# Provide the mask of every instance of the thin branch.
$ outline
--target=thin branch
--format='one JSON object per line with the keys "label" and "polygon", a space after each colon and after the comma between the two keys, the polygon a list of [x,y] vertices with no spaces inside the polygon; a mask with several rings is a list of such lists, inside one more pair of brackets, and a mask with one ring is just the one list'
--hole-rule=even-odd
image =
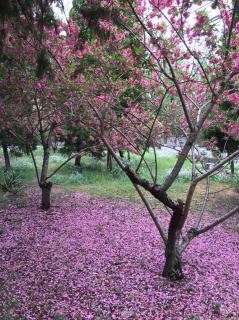
{"label": "thin branch", "polygon": [[157,228],[166,246],[167,238],[167,237],[164,230],[163,229],[158,219],[155,215],[149,203],[142,192],[137,184],[133,184],[140,197],[144,203],[149,213]]}
{"label": "thin branch", "polygon": [[50,141],[52,134],[54,130],[57,125],[56,121],[53,121],[50,126],[48,134],[47,141],[46,143],[49,148],[50,142]]}
{"label": "thin branch", "polygon": [[232,18],[230,26],[229,31],[226,47],[227,47],[227,56],[230,48],[230,44],[232,35],[233,28],[235,27],[235,19],[238,9],[239,5],[239,1],[237,0],[236,0],[234,5]]}
{"label": "thin branch", "polygon": [[212,223],[203,228],[199,230],[195,229],[197,228],[192,228],[189,230],[188,230],[187,234],[182,243],[180,247],[180,253],[182,253],[188,246],[192,240],[193,239],[197,236],[206,232],[212,229],[223,222],[231,217],[235,214],[239,212],[239,206],[236,207]]}
{"label": "thin branch", "polygon": [[31,147],[29,146],[28,145],[30,152],[33,162],[35,171],[38,183],[40,186],[40,181],[39,174],[35,158]]}
{"label": "thin branch", "polygon": [[225,164],[226,164],[230,161],[234,159],[235,157],[239,155],[239,150],[236,151],[227,157],[225,158],[216,165],[210,170],[206,172],[200,176],[195,179],[194,181],[197,183],[205,178],[209,176],[213,173],[219,169]]}
{"label": "thin branch", "polygon": [[223,216],[212,223],[201,229],[194,232],[194,237],[206,232],[210,230],[223,222],[235,214],[239,212],[239,206],[236,207],[224,215]]}
{"label": "thin branch", "polygon": [[144,150],[141,157],[140,161],[137,167],[136,172],[138,172],[142,163],[143,159],[149,144],[151,137],[153,129],[157,119],[162,107],[164,101],[167,95],[168,91],[167,89],[166,92],[164,94],[162,98],[156,114],[153,122],[149,132],[148,137],[146,141]]}
{"label": "thin branch", "polygon": [[174,26],[162,10],[159,9],[159,11],[164,17],[171,26],[178,36],[188,51],[192,56],[198,63],[204,75],[211,92],[214,97],[215,93],[212,87],[208,77],[204,68],[201,61],[200,60],[192,51],[189,47],[186,42],[183,38],[179,32]]}
{"label": "thin branch", "polygon": [[47,175],[46,180],[50,179],[53,176],[64,166],[71,160],[77,156],[83,156],[87,153],[84,151],[94,148],[98,146],[97,144],[96,146],[84,148],[80,153],[77,153],[73,155],[70,157],[65,161],[48,176]]}
{"label": "thin branch", "polygon": [[188,156],[188,154],[196,139],[198,135],[198,131],[194,132],[191,132],[191,133],[183,147],[181,152],[180,152],[176,163],[170,174],[168,176],[165,181],[161,187],[161,189],[165,191],[169,189],[175,180],[179,173],[184,163]]}
{"label": "thin branch", "polygon": [[198,229],[202,219],[202,217],[204,213],[206,206],[209,194],[210,181],[210,177],[207,177],[206,184],[206,189],[203,203],[199,217],[198,221],[196,225],[196,229]]}
{"label": "thin branch", "polygon": [[176,89],[178,93],[179,99],[180,99],[184,114],[187,122],[190,129],[190,131],[194,131],[194,128],[190,119],[190,118],[186,104],[180,87],[174,71],[173,68],[172,64],[171,64],[169,59],[166,56],[165,58],[167,63],[170,69],[172,76],[173,81],[175,85]]}

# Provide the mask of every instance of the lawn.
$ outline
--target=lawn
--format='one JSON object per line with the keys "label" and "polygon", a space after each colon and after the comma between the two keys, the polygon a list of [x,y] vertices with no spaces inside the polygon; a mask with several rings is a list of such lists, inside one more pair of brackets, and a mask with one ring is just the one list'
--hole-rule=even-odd
{"label": "lawn", "polygon": [[[130,181],[118,166],[113,161],[113,168],[112,172],[108,172],[106,166],[106,156],[101,161],[88,156],[82,157],[82,166],[81,170],[77,169],[74,164],[74,159],[68,163],[51,179],[55,186],[59,187],[65,191],[70,193],[75,192],[85,192],[100,198],[117,199],[125,198],[131,201],[138,201],[137,195]],[[213,177],[211,185],[211,195],[209,200],[208,210],[213,211],[216,203],[219,198],[221,204],[224,199],[227,207],[236,202],[230,198],[235,198],[234,186],[237,185],[237,175],[232,182],[228,175]],[[32,162],[30,157],[25,155],[21,157],[11,157],[11,163],[15,171],[22,179],[27,188],[37,187],[37,183]],[[169,194],[175,199],[180,198],[184,199],[186,195],[188,186],[191,178],[191,165],[189,161],[186,161],[177,180],[169,190]],[[157,161],[158,173],[158,183],[161,183],[176,161],[176,156],[162,157]],[[198,209],[202,204],[205,191],[205,184],[203,181],[197,188],[193,205],[194,209]],[[53,172],[60,164],[66,160],[66,157],[58,152],[51,154],[49,172]],[[154,172],[154,156],[151,151],[146,154],[147,163]],[[34,152],[39,169],[42,161],[42,151],[40,147]],[[145,163],[143,163],[140,170],[140,175],[146,178],[150,177]],[[138,156],[132,154],[130,165],[136,168],[138,161]],[[156,199],[149,198],[153,205],[157,204]],[[0,201],[4,201],[3,195],[0,191]],[[220,194],[220,189],[227,189]],[[3,172],[3,165],[0,172]]]}

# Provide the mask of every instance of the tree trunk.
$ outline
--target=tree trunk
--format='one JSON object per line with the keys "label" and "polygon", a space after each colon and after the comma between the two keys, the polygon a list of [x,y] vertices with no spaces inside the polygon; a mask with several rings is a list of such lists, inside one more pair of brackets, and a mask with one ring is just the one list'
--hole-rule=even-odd
{"label": "tree trunk", "polygon": [[127,151],[128,155],[128,160],[131,160],[130,153],[131,152]]}
{"label": "tree trunk", "polygon": [[119,149],[119,154],[122,160],[124,157],[124,152],[120,150]]}
{"label": "tree trunk", "polygon": [[8,146],[6,144],[2,144],[4,158],[6,171],[7,169],[8,171],[11,167],[9,154],[8,150]]}
{"label": "tree trunk", "polygon": [[80,155],[76,155],[75,160],[75,166],[79,168],[81,168],[81,156]]}
{"label": "tree trunk", "polygon": [[50,207],[50,197],[51,193],[52,183],[47,181],[47,176],[49,161],[50,152],[49,149],[49,145],[47,144],[43,145],[43,159],[41,175],[40,181],[39,185],[42,191],[42,195],[41,208],[44,210],[48,210]]}
{"label": "tree trunk", "polygon": [[230,168],[232,176],[233,175],[235,174],[235,168],[233,159],[230,163]]}
{"label": "tree trunk", "polygon": [[107,169],[110,173],[112,170],[112,157],[109,151],[107,153]]}
{"label": "tree trunk", "polygon": [[174,281],[177,280],[183,279],[184,276],[183,275],[181,263],[181,258],[178,251],[177,247],[176,246],[170,250],[166,250],[165,253],[166,259],[162,275],[167,278]]}
{"label": "tree trunk", "polygon": [[50,199],[52,184],[51,182],[46,182],[40,185],[42,192],[41,208],[44,210],[48,210],[50,207]]}
{"label": "tree trunk", "polygon": [[174,210],[169,226],[168,235],[168,239],[166,245],[165,254],[166,260],[163,271],[163,276],[173,281],[181,279],[184,277],[182,272],[181,259],[178,247],[178,244],[181,230],[183,226],[184,221],[183,212],[183,205],[181,202],[180,205]]}

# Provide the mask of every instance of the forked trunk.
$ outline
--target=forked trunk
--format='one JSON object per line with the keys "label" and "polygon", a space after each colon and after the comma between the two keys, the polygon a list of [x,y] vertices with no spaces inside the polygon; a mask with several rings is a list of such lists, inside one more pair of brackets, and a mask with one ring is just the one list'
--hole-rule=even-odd
{"label": "forked trunk", "polygon": [[6,144],[2,144],[4,158],[6,171],[7,169],[8,171],[11,167],[9,154],[8,150],[8,146]]}
{"label": "forked trunk", "polygon": [[51,182],[46,182],[40,185],[42,192],[41,208],[44,210],[48,210],[50,208],[51,202],[50,204],[50,199],[52,184]]}
{"label": "forked trunk", "polygon": [[182,270],[181,259],[178,247],[178,245],[180,234],[182,228],[184,223],[183,208],[183,204],[179,202],[179,206],[174,210],[169,226],[168,235],[168,239],[166,244],[165,255],[166,260],[163,271],[163,276],[173,281],[182,279],[184,277],[183,274]]}

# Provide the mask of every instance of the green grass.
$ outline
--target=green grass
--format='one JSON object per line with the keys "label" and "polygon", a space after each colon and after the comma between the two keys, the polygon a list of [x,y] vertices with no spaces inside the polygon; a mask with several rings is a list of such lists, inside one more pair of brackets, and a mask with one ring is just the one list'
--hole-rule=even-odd
{"label": "green grass", "polygon": [[[106,168],[106,157],[98,161],[91,157],[86,156],[82,158],[82,167],[80,171],[74,166],[74,160],[72,160],[63,167],[51,180],[55,185],[67,192],[86,192],[98,197],[111,198],[115,199],[122,198],[126,198],[134,201],[138,198],[135,190],[132,184],[122,170],[113,161],[113,168],[112,172],[108,172]],[[15,157],[11,156],[11,164],[15,171],[21,175],[25,184],[29,186],[37,185],[36,177],[31,158],[25,155],[21,157]],[[191,165],[189,161],[186,161],[177,180],[169,190],[169,195],[175,199],[180,198],[184,199],[186,195],[191,176]],[[157,162],[157,171],[158,183],[162,183],[167,174],[170,172],[177,159],[175,155],[170,157],[161,157]],[[51,154],[49,168],[49,174],[55,170],[67,158],[58,152]],[[145,158],[150,169],[155,173],[154,162],[154,156],[152,152],[147,152]],[[141,177],[151,179],[147,165],[143,162],[139,172]],[[39,148],[34,152],[39,169],[40,169],[42,160],[42,150]],[[228,177],[222,177],[212,183],[215,188],[224,183],[229,184]],[[132,155],[130,164],[133,168],[137,167],[139,160],[138,155]],[[204,190],[203,184],[197,195],[196,207],[200,203]],[[153,204],[158,202],[152,198],[150,200]],[[4,197],[0,191],[0,202]]]}
{"label": "green grass", "polygon": [[[135,199],[135,190],[128,178],[117,165],[113,160],[113,168],[112,172],[108,172],[106,168],[106,159],[104,158],[98,161],[91,157],[86,156],[82,158],[82,171],[78,171],[74,165],[74,159],[68,163],[51,179],[53,183],[60,186],[67,191],[79,191],[88,192],[96,196],[111,198],[118,198],[125,197],[131,199]],[[32,161],[30,157],[25,155],[20,157],[15,157],[11,156],[11,164],[15,171],[20,174],[26,184],[36,184],[36,177]],[[169,172],[176,160],[176,157],[163,157],[157,162],[158,168],[158,183],[161,183],[167,172]],[[53,172],[62,162],[66,160],[66,157],[59,153],[52,153],[50,158],[49,173]],[[150,174],[146,164],[143,161],[139,172],[142,177],[150,179]],[[154,175],[154,155],[148,152],[145,158]],[[34,153],[38,167],[40,170],[42,159],[42,151],[39,147]],[[132,155],[132,158],[130,164],[133,168],[137,167],[140,158],[136,155]],[[186,162],[184,166],[186,169],[190,169],[190,163]]]}

